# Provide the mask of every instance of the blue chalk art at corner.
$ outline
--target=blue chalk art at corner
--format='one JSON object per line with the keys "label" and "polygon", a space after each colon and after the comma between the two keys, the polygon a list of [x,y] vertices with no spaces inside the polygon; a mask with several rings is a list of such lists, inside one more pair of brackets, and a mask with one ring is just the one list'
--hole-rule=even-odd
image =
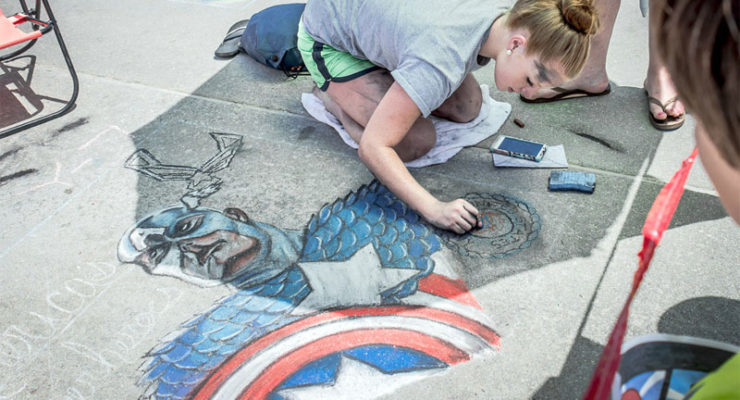
{"label": "blue chalk art at corner", "polygon": [[456,278],[448,248],[463,255],[494,258],[514,254],[529,246],[537,237],[540,227],[539,215],[526,202],[509,196],[476,194],[467,196],[483,212],[485,229],[458,238],[432,228],[376,180],[341,199],[322,207],[301,230],[287,230],[253,220],[242,210],[229,207],[222,212],[201,207],[173,207],[145,217],[125,233],[118,246],[120,262],[138,264],[150,274],[172,276],[200,286],[230,284],[238,290],[188,322],[147,353],[139,384],[144,387],[142,398],[167,399],[260,399],[373,398],[498,348],[500,338],[463,282]]}

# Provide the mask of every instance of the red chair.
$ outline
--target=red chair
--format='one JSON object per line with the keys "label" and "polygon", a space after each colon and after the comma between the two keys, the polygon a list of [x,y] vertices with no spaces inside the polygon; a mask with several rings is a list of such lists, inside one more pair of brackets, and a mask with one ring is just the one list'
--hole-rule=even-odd
{"label": "red chair", "polygon": [[[4,55],[0,55],[0,68],[5,75],[9,70],[5,65],[6,61],[14,59],[32,47],[37,39],[48,33],[53,31],[67,66],[73,82],[73,93],[63,108],[50,114],[35,118],[0,131],[0,139],[66,114],[73,108],[79,91],[79,82],[68,52],[51,9],[47,0],[36,0],[35,9],[29,9],[25,0],[19,0],[23,12],[7,17],[0,8],[0,50],[26,43],[21,48]],[[41,7],[42,3],[47,19],[41,20]]]}

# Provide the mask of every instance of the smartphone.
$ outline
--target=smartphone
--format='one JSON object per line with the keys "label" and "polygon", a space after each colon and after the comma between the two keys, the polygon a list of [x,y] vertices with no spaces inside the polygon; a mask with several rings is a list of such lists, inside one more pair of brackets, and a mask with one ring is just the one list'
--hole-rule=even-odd
{"label": "smartphone", "polygon": [[538,162],[542,160],[547,148],[545,144],[538,143],[508,136],[500,135],[493,143],[490,148],[491,151],[497,153],[505,155],[529,160]]}

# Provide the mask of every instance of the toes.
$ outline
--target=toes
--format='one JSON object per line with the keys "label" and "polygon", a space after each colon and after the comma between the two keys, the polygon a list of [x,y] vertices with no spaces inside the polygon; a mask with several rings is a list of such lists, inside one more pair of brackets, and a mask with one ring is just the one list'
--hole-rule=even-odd
{"label": "toes", "polygon": [[669,116],[662,109],[656,106],[650,106],[650,111],[656,120],[664,120]]}
{"label": "toes", "polygon": [[521,95],[529,100],[540,99],[544,99],[551,98],[557,95],[558,93],[550,89],[540,89],[534,93],[530,93],[529,96],[524,93],[521,93]]}
{"label": "toes", "polygon": [[673,117],[678,117],[684,114],[685,113],[685,109],[683,105],[680,101],[676,101],[668,107],[666,108],[667,114]]}

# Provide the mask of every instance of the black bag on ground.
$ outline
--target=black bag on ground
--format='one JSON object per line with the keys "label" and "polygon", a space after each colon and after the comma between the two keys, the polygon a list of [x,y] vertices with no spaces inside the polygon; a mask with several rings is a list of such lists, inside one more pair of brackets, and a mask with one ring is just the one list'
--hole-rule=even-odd
{"label": "black bag on ground", "polygon": [[294,3],[292,4],[283,4],[269,7],[255,14],[248,20],[240,21],[232,26],[223,42],[216,51],[216,56],[223,57],[232,57],[241,49],[257,61],[270,67],[281,70],[291,77],[308,74],[297,46],[297,38],[298,24],[305,7],[305,3]]}

